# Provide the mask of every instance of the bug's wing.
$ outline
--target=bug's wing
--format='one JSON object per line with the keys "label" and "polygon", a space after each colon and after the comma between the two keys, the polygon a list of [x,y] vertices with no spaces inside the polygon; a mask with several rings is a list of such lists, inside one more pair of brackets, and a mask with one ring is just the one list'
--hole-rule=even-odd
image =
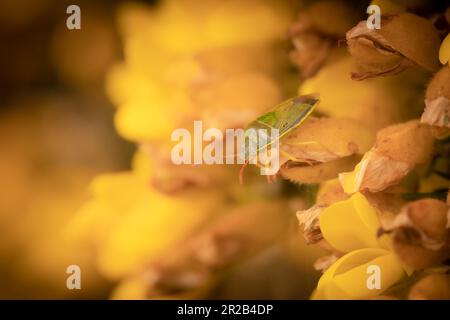
{"label": "bug's wing", "polygon": [[[318,104],[319,100],[316,96],[310,95],[305,96],[300,96],[286,100],[278,105],[271,111],[261,116],[247,126],[245,130],[254,130],[259,133],[260,129],[265,129],[266,135],[262,137],[264,141],[250,141],[257,146],[253,146],[253,151],[267,147],[276,140],[272,140],[272,130],[275,129],[279,130],[278,139],[295,128],[303,122]],[[249,150],[247,144],[245,145],[240,152],[241,156],[248,157],[249,155]],[[258,139],[262,139],[260,135]]]}
{"label": "bug's wing", "polygon": [[288,100],[282,103],[275,108],[274,112],[275,112],[277,121],[273,128],[279,129],[279,133],[280,137],[281,137],[295,128],[299,125],[305,120],[318,104],[319,100],[317,97],[311,96],[300,96]]}

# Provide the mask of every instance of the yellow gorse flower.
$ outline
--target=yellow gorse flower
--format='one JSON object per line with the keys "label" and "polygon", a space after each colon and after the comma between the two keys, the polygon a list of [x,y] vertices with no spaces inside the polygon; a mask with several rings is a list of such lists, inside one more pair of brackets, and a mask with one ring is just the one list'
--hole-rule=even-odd
{"label": "yellow gorse flower", "polygon": [[102,274],[112,279],[117,279],[141,270],[148,263],[182,241],[204,223],[213,216],[214,208],[221,203],[221,193],[214,190],[204,190],[200,193],[188,192],[178,196],[168,196],[153,189],[143,180],[132,173],[117,173],[101,175],[95,178],[91,185],[92,199],[83,206],[78,214],[69,226],[69,231],[72,236],[91,244],[95,245],[98,250],[97,265]]}
{"label": "yellow gorse flower", "polygon": [[[406,276],[409,272],[400,262],[390,248],[390,242],[387,234],[377,238],[377,231],[380,226],[376,210],[362,193],[355,193],[349,199],[337,202],[324,209],[321,213],[319,218],[321,231],[324,238],[333,248],[345,254],[340,258],[323,274],[313,295],[312,299],[365,299],[379,295]],[[379,267],[381,272],[381,289],[372,289],[368,287],[367,280],[370,275],[367,270],[372,265]]]}
{"label": "yellow gorse flower", "polygon": [[[203,289],[224,268],[249,255],[273,245],[285,231],[284,220],[273,214],[288,211],[283,207],[291,199],[287,192],[264,187],[253,181],[238,189],[233,167],[177,166],[170,161],[171,133],[178,128],[191,129],[193,120],[202,120],[204,128],[241,128],[275,105],[298,84],[289,68],[286,43],[289,26],[293,20],[292,3],[272,0],[165,0],[152,7],[127,3],[119,9],[118,20],[124,48],[124,60],[112,68],[106,78],[106,92],[116,107],[115,124],[120,135],[138,144],[131,171],[98,176],[91,185],[92,197],[80,211],[68,229],[71,234],[94,245],[97,251],[96,262],[101,274],[120,283],[113,294],[113,298],[173,298],[173,292],[182,292],[181,298],[189,297],[195,289]],[[299,88],[299,95],[319,92],[321,102],[315,115],[280,140],[280,176],[300,184],[322,184],[316,204],[301,214],[312,242],[332,247],[333,258],[322,263],[322,269],[338,258],[322,275],[312,299],[367,299],[381,295],[411,273],[395,247],[395,237],[377,234],[381,227],[380,213],[362,192],[391,191],[407,180],[417,167],[428,164],[433,152],[434,138],[432,129],[416,120],[423,108],[423,88],[428,74],[419,70],[407,69],[403,73],[357,82],[349,76],[359,66],[372,62],[359,38],[355,40],[352,56],[334,43],[336,35],[329,25],[340,25],[339,38],[343,38],[351,19],[339,19],[329,8],[334,24],[323,18],[310,22],[301,15],[294,31],[296,50],[305,53],[303,43],[315,47],[325,42],[327,52]],[[435,32],[428,20],[403,12],[408,8],[388,0],[371,1],[380,6],[385,14],[401,14],[406,20],[393,19],[400,25],[420,20]],[[423,62],[431,72],[437,68],[437,46],[421,48],[420,41],[414,41],[417,51],[409,60]],[[374,288],[369,286],[370,266],[379,267],[381,286]],[[187,287],[176,277],[190,271],[202,276]],[[440,47],[439,60],[448,64],[450,40],[448,35]],[[393,54],[389,51],[389,63],[405,59],[403,41]],[[267,191],[281,202],[274,208],[262,201]],[[431,190],[436,184],[435,178],[419,182],[421,190]],[[374,42],[372,53],[383,62],[385,57]],[[438,74],[438,84],[447,77],[448,66],[444,66],[444,71]],[[297,64],[302,68],[303,57],[297,57]],[[383,208],[383,214],[396,210]],[[363,64],[355,62],[355,57],[362,59]],[[269,218],[263,215],[264,210],[269,212]]]}
{"label": "yellow gorse flower", "polygon": [[267,108],[281,100],[280,86],[271,78],[287,65],[288,58],[280,59],[282,51],[277,46],[282,39],[292,19],[288,4],[271,1],[220,1],[214,0],[200,1],[196,0],[180,1],[162,1],[152,9],[136,4],[128,4],[121,7],[118,14],[119,26],[124,42],[125,61],[112,69],[106,80],[106,91],[118,109],[115,119],[116,128],[123,137],[137,142],[148,141],[163,143],[168,140],[173,129],[189,124],[192,120],[220,115],[219,119],[210,119],[212,126],[218,126],[217,121],[225,121],[236,112],[249,121]]}
{"label": "yellow gorse flower", "polygon": [[[215,127],[220,129],[241,127],[281,100],[285,89],[282,83],[289,67],[282,41],[293,18],[293,12],[289,3],[269,0],[230,1],[210,0],[166,0],[152,6],[126,3],[118,8],[118,26],[124,45],[124,61],[114,66],[107,75],[105,86],[108,95],[116,107],[115,126],[120,135],[139,144],[139,151],[134,155],[132,171],[98,176],[91,185],[92,198],[81,209],[68,229],[74,237],[95,245],[97,253],[96,261],[101,274],[111,279],[130,279],[144,271],[152,262],[182,246],[183,241],[218,217],[231,202],[245,197],[245,203],[252,199],[248,191],[241,197],[242,190],[230,192],[231,184],[237,184],[237,174],[229,167],[210,167],[211,171],[200,171],[207,166],[174,166],[170,160],[171,133],[178,128],[191,129],[193,120],[203,120],[205,128]],[[219,186],[212,177],[226,174],[231,178]],[[181,186],[180,188],[162,188],[167,184]]]}
{"label": "yellow gorse flower", "polygon": [[319,91],[321,102],[316,110],[330,117],[349,118],[357,120],[362,124],[371,129],[378,130],[388,125],[415,117],[423,108],[420,91],[410,91],[411,87],[422,84],[425,80],[423,74],[414,70],[410,70],[396,76],[376,78],[364,81],[354,81],[348,76],[356,67],[354,60],[346,54],[336,59],[330,64],[323,67],[316,76],[303,82],[298,91],[300,95]]}

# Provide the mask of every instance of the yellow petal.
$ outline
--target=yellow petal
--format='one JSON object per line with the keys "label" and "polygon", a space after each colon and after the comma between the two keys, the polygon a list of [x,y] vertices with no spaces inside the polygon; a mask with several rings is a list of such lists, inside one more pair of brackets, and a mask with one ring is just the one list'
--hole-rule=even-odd
{"label": "yellow petal", "polygon": [[316,76],[303,82],[299,90],[300,95],[319,92],[321,101],[316,110],[329,116],[354,119],[369,128],[378,130],[390,124],[414,117],[423,107],[423,102],[419,105],[421,99],[412,88],[423,83],[423,75],[413,71],[390,77],[383,77],[372,79],[368,81],[353,81],[348,74],[358,68],[351,57],[346,57],[323,67]]}
{"label": "yellow petal", "polygon": [[156,105],[152,101],[153,108],[148,107],[148,105],[131,103],[120,107],[115,116],[115,124],[118,131],[122,136],[128,139],[140,141],[145,140],[161,139],[169,137],[173,128],[170,122],[170,118],[162,105]]}
{"label": "yellow petal", "polygon": [[369,153],[366,153],[361,160],[355,167],[353,171],[349,172],[344,172],[339,174],[339,179],[343,188],[344,192],[348,194],[352,194],[358,191],[362,182],[364,176],[368,161],[368,157]]}
{"label": "yellow petal", "polygon": [[326,208],[321,214],[319,218],[321,231],[323,236],[328,243],[336,249],[343,252],[348,252],[357,249],[371,247],[371,248],[382,247],[387,247],[386,240],[379,241],[376,235],[377,231],[380,226],[376,211],[361,193],[355,193],[350,199],[337,202]]}
{"label": "yellow petal", "polygon": [[132,173],[102,175],[96,178],[91,186],[93,197],[80,211],[75,217],[68,228],[69,233],[77,239],[84,240],[98,249],[97,266],[102,274],[112,279],[116,279],[133,273],[142,268],[149,262],[196,231],[199,226],[216,216],[217,212],[214,208],[219,205],[223,195],[215,190],[195,190],[187,191],[178,195],[169,196],[158,192],[146,182]]}
{"label": "yellow petal", "polygon": [[128,299],[137,300],[142,300],[147,299],[149,287],[149,281],[144,277],[135,277],[128,279],[124,280],[117,285],[114,289],[111,296],[111,300],[130,300]]}
{"label": "yellow petal", "polygon": [[132,161],[132,167],[133,173],[144,181],[148,182],[151,178],[151,177],[154,172],[154,162],[150,155],[141,149],[134,154]]}
{"label": "yellow petal", "polygon": [[[163,253],[182,241],[198,229],[200,225],[212,218],[215,214],[214,209],[221,195],[214,191],[209,192],[205,191],[201,193],[193,191],[184,193],[179,196],[168,196],[154,191],[142,182],[143,188],[149,189],[148,193],[137,199],[123,212],[119,222],[111,225],[101,241],[97,263],[99,270],[106,276],[112,279],[116,279],[133,273],[140,269]],[[125,194],[127,190],[122,190]]]}
{"label": "yellow petal", "polygon": [[[367,248],[354,251],[342,257],[329,268],[320,279],[317,289],[312,298],[315,299],[364,299],[376,296],[380,294],[397,282],[403,278],[406,274],[402,266],[393,253],[387,250],[372,248]],[[380,267],[380,275],[381,285],[379,289],[375,288],[369,290],[368,279],[372,274],[368,268],[373,265]]]}

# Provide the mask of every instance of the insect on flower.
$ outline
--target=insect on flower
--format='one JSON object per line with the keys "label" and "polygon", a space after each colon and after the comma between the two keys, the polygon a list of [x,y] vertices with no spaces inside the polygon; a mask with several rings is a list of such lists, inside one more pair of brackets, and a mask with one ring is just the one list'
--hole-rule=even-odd
{"label": "insect on flower", "polygon": [[[243,181],[243,173],[244,169],[249,162],[257,164],[258,162],[255,158],[264,150],[269,148],[273,144],[304,122],[318,104],[319,100],[318,95],[304,95],[291,98],[279,104],[272,110],[264,114],[249,124],[245,129],[245,135],[248,139],[250,143],[244,143],[237,156],[244,160],[244,164],[241,169],[239,178],[242,185]],[[268,177],[269,184],[271,181],[269,175]]]}

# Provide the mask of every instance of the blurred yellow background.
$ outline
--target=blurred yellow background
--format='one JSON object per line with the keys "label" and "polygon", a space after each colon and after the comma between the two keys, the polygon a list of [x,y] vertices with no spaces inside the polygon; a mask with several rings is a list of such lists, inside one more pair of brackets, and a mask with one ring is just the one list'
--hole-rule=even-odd
{"label": "blurred yellow background", "polygon": [[[104,75],[113,62],[121,56],[120,44],[116,32],[114,20],[115,1],[77,1],[83,9],[83,32],[70,32],[66,27],[66,9],[70,2],[48,0],[26,1],[5,0],[0,2],[0,237],[0,299],[31,298],[108,298],[111,284],[98,275],[91,263],[92,249],[80,246],[65,236],[65,227],[87,196],[87,186],[97,173],[128,169],[133,146],[118,137],[113,126],[113,109],[103,90]],[[78,264],[84,272],[84,290],[71,291],[66,288],[66,267],[71,264]]]}
{"label": "blurred yellow background", "polygon": [[[134,229],[148,231],[145,218],[139,221],[140,215],[134,215],[123,223],[107,246],[107,252],[99,256],[99,245],[73,236],[73,229],[90,227],[92,232],[106,235],[110,216],[97,217],[89,210],[99,204],[95,201],[83,206],[90,198],[90,190],[102,201],[126,201],[118,192],[136,190],[135,201],[140,201],[141,182],[127,175],[103,176],[88,188],[94,177],[104,173],[134,170],[132,174],[148,179],[147,164],[141,153],[132,156],[139,147],[121,137],[137,142],[142,152],[143,140],[161,141],[167,138],[173,125],[163,119],[187,114],[192,105],[185,105],[183,89],[196,74],[199,61],[205,64],[213,75],[230,77],[233,81],[213,82],[194,88],[195,102],[203,117],[212,126],[241,125],[287,96],[295,94],[298,82],[295,70],[289,65],[286,45],[271,45],[291,24],[296,12],[291,6],[294,1],[287,1],[281,5],[274,1],[264,1],[273,12],[263,5],[253,12],[254,16],[247,15],[252,1],[241,5],[238,1],[211,17],[211,33],[190,42],[184,40],[195,38],[197,25],[193,23],[210,13],[201,1],[190,0],[193,9],[187,14],[175,5],[166,7],[155,26],[185,15],[187,20],[151,30],[146,9],[154,7],[153,0],[129,5],[129,13],[120,15],[118,7],[126,7],[122,1],[77,1],[82,13],[82,30],[71,31],[66,28],[66,9],[70,2],[53,0],[2,0],[0,4],[0,280],[0,299],[68,299],[141,298],[133,284],[133,275],[126,274],[139,252],[147,247],[133,244],[147,234],[134,237]],[[237,263],[208,297],[231,298],[308,298],[315,286],[319,275],[312,267],[313,261],[320,255],[319,250],[305,247],[303,239],[296,232],[295,211],[306,204],[293,196],[300,204],[286,210],[282,220],[288,224],[286,236],[256,255]],[[265,198],[265,193],[278,192],[276,188],[249,183],[246,189],[228,191],[235,200],[264,191],[254,197],[257,202]],[[180,203],[167,200],[152,190],[152,198],[164,210],[178,212],[178,206],[192,203],[192,212],[202,211],[195,204],[196,196],[188,196]],[[80,265],[82,273],[82,290],[67,290],[66,285],[66,267],[72,264]],[[183,106],[182,113],[163,108],[157,109],[161,114],[145,109],[150,97],[153,104],[163,103],[169,95],[172,102]],[[137,76],[147,67],[153,71],[148,75],[176,88],[159,86],[153,91]],[[221,169],[214,174],[206,173],[232,189],[238,183],[234,170],[225,172],[229,178],[223,179]],[[186,174],[163,166],[158,183],[167,189],[174,176]],[[244,117],[221,112],[232,104]],[[121,207],[111,208],[111,215],[122,215]],[[146,128],[148,117],[155,121],[150,129]],[[183,223],[174,231],[184,235]],[[161,52],[155,52],[148,44],[161,47]],[[189,60],[190,55],[198,52],[197,60]],[[151,209],[152,203],[144,202],[143,207]],[[215,50],[222,47],[233,46],[231,50]],[[235,25],[227,22],[235,14]],[[172,229],[162,230],[160,234],[170,234]],[[115,113],[113,102],[121,110]],[[246,34],[241,26],[249,26]],[[229,207],[228,200],[220,199]]]}

